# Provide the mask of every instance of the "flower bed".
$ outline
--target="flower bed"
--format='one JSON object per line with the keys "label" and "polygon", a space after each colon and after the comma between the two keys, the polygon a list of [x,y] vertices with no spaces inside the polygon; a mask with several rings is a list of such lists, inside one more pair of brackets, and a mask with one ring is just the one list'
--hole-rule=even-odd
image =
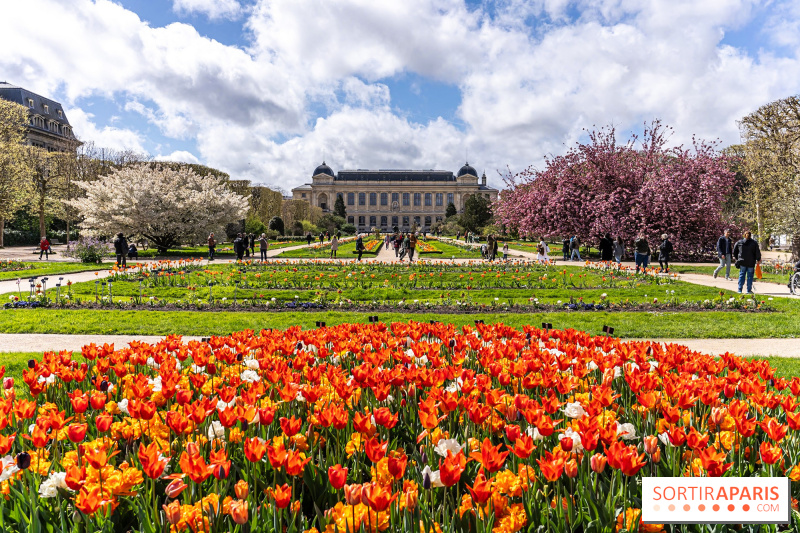
{"label": "flower bed", "polygon": [[418,239],[416,247],[419,254],[442,254],[442,251],[437,248],[433,245],[427,242]]}
{"label": "flower bed", "polygon": [[0,516],[5,531],[20,531],[46,524],[60,531],[230,531],[328,531],[589,531],[663,531],[662,526],[639,524],[642,476],[788,476],[797,481],[800,378],[776,378],[767,361],[747,361],[728,354],[718,359],[693,352],[682,346],[619,340],[576,332],[477,324],[458,331],[450,324],[346,324],[330,328],[247,331],[199,342],[169,337],[154,345],[135,342],[125,348],[85,346],[80,357],[69,352],[46,353],[41,361],[31,360],[23,376],[25,395],[6,379],[0,409],[3,413],[0,439],[0,493],[6,498]]}
{"label": "flower bed", "polygon": [[10,259],[8,260],[0,260],[0,272],[12,272],[28,270],[34,269],[36,265],[17,260]]}

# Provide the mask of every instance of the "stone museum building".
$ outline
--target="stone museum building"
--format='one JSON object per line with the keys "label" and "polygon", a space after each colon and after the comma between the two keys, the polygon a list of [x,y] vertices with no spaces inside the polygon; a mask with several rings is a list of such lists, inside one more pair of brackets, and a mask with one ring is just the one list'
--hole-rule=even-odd
{"label": "stone museum building", "polygon": [[26,141],[28,145],[44,148],[50,151],[56,151],[75,150],[80,143],[76,140],[72,128],[60,103],[41,96],[25,89],[6,82],[0,82],[0,98],[20,104],[27,108],[28,112],[29,122],[26,134]]}
{"label": "stone museum building", "polygon": [[312,181],[292,190],[293,200],[304,200],[326,212],[332,212],[337,196],[341,196],[345,204],[348,223],[355,225],[359,231],[368,231],[373,227],[383,231],[390,231],[395,225],[402,231],[408,231],[414,226],[421,231],[428,231],[433,224],[444,220],[447,206],[452,203],[460,213],[468,197],[474,194],[481,194],[494,203],[497,199],[499,190],[487,186],[485,173],[479,178],[475,169],[467,163],[454,175],[451,171],[435,170],[342,170],[336,173],[324,162],[314,170]]}

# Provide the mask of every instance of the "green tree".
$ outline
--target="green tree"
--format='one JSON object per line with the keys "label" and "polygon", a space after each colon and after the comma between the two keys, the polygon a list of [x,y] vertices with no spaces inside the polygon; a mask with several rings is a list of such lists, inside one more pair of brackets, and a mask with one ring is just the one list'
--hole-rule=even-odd
{"label": "green tree", "polygon": [[275,231],[280,235],[284,235],[285,231],[285,228],[283,219],[277,216],[276,216],[269,220],[268,228],[273,231]]}
{"label": "green tree", "polygon": [[14,212],[21,207],[28,193],[30,167],[25,164],[24,142],[25,136],[25,130],[28,118],[27,109],[23,106],[0,98],[0,247],[4,246],[3,237],[5,221],[13,217]]}
{"label": "green tree", "polygon": [[455,206],[451,201],[446,207],[445,216],[447,218],[457,215],[457,210]]}
{"label": "green tree", "polygon": [[337,196],[334,206],[333,214],[336,216],[346,220],[347,215],[343,196],[340,192]]}
{"label": "green tree", "polygon": [[488,225],[492,218],[492,214],[490,202],[482,194],[473,194],[468,197],[465,203],[464,210],[460,218],[461,225],[468,231],[476,232],[482,227]]}

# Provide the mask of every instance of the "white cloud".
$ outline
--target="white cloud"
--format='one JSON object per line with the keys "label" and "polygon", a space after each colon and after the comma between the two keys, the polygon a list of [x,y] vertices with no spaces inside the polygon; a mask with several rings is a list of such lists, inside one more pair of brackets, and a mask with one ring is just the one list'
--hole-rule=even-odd
{"label": "white cloud", "polygon": [[190,163],[195,164],[200,163],[199,159],[193,154],[191,152],[178,150],[171,153],[167,155],[156,155],[153,160],[160,161],[168,161],[186,163]]}
{"label": "white cloud", "polygon": [[143,140],[140,134],[132,130],[110,126],[99,128],[93,121],[94,115],[86,112],[79,108],[65,108],[66,116],[80,140],[84,142],[94,142],[96,146],[122,151],[129,150],[139,153],[144,153]]}
{"label": "white cloud", "polygon": [[179,14],[185,14],[200,13],[204,14],[213,20],[222,18],[231,19],[235,19],[242,13],[242,6],[235,0],[173,0],[173,11]]}

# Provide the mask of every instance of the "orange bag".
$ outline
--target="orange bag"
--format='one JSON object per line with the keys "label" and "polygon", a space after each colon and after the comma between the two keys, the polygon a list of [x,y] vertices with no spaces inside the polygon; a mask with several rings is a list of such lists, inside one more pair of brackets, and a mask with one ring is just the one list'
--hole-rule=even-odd
{"label": "orange bag", "polygon": [[755,268],[755,277],[758,279],[762,279],[763,276],[760,264],[757,264]]}

